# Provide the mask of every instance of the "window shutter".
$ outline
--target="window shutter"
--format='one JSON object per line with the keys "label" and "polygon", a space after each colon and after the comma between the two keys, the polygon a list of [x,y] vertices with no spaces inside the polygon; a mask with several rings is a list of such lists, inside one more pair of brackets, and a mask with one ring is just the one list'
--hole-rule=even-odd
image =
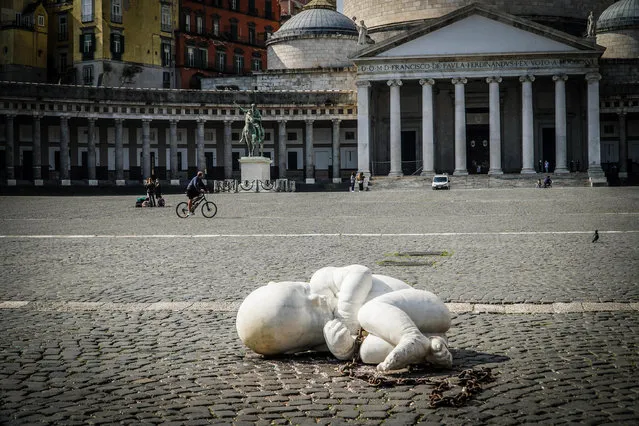
{"label": "window shutter", "polygon": [[84,53],[84,38],[83,34],[80,34],[79,37],[79,49],[80,53]]}
{"label": "window shutter", "polygon": [[112,55],[116,53],[115,51],[114,34],[115,33],[111,33],[110,36],[110,51],[112,54]]}
{"label": "window shutter", "polygon": [[91,51],[92,53],[96,51],[96,39],[95,34],[91,34]]}
{"label": "window shutter", "polygon": [[125,50],[124,46],[124,36],[122,35],[120,35],[120,52],[121,56],[123,54]]}

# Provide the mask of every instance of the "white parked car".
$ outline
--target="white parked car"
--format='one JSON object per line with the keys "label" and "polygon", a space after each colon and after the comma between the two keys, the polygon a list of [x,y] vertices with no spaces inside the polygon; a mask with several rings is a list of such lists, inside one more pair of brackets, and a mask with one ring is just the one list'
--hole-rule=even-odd
{"label": "white parked car", "polygon": [[432,184],[432,188],[433,190],[440,189],[444,189],[449,190],[450,188],[450,183],[449,176],[446,174],[438,174],[433,177]]}

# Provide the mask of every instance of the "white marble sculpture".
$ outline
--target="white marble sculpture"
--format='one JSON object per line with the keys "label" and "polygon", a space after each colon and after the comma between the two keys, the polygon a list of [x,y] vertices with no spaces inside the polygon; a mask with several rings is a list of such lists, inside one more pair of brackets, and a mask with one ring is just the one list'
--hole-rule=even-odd
{"label": "white marble sculpture", "polygon": [[357,264],[344,267],[328,267],[318,270],[308,282],[272,282],[253,291],[242,303],[237,314],[236,326],[238,334],[243,343],[255,352],[265,355],[290,354],[312,350],[319,351],[329,351],[340,360],[352,359],[355,348],[355,338],[361,328],[368,333],[360,348],[360,357],[364,363],[377,364],[377,370],[384,371],[395,370],[426,361],[438,366],[451,367],[452,357],[448,349],[445,333],[450,327],[450,314],[444,303],[431,292],[414,289],[396,278],[372,274],[369,268]]}

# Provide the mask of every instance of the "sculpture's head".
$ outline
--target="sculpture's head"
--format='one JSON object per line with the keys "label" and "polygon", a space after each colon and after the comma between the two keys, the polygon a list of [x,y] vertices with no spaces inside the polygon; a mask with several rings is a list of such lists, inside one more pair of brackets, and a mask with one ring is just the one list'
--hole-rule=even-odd
{"label": "sculpture's head", "polygon": [[265,355],[272,355],[301,352],[313,348],[324,343],[323,328],[325,319],[323,307],[325,303],[322,296],[311,294],[309,284],[300,282],[279,282],[266,285],[257,289],[247,296],[239,308],[236,321],[236,328],[239,336],[243,343],[255,352]]}

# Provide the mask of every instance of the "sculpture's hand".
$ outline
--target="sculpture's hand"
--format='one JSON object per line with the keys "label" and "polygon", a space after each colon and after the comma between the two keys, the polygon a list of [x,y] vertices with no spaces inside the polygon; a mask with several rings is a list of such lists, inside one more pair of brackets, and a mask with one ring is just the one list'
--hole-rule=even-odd
{"label": "sculpture's hand", "polygon": [[353,355],[355,344],[355,339],[350,333],[347,327],[340,320],[334,319],[325,324],[323,331],[326,343],[331,353],[337,358],[341,360],[351,359]]}

